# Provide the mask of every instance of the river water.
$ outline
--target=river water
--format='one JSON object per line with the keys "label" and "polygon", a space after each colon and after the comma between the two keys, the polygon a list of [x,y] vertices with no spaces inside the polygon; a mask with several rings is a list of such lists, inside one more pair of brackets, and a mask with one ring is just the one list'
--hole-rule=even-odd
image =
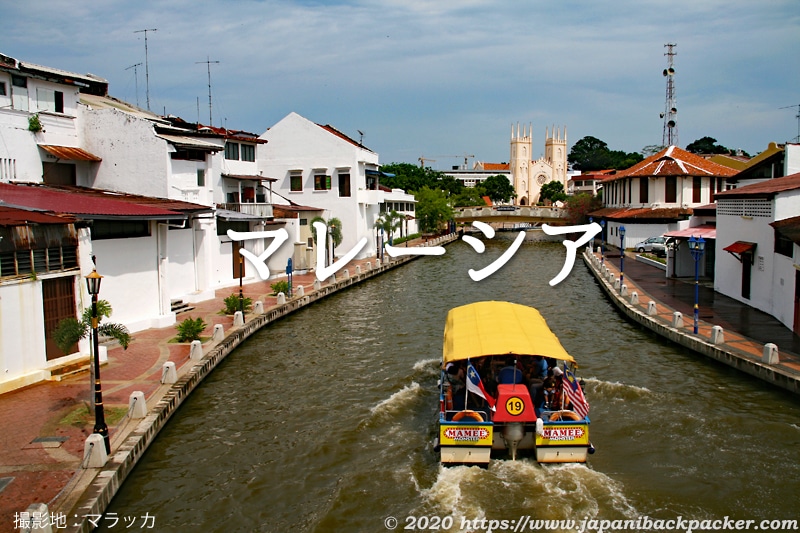
{"label": "river water", "polygon": [[[444,256],[423,258],[323,301],[267,327],[231,354],[185,402],[148,450],[107,510],[119,517],[155,516],[155,531],[384,532],[387,517],[397,518],[398,530],[414,524],[421,530],[433,530],[425,518],[413,524],[411,517],[453,517],[449,531],[485,531],[485,525],[467,524],[463,520],[563,519],[634,520],[642,516],[665,519],[800,519],[800,403],[794,396],[661,340],[622,319],[603,295],[580,258],[567,279],[554,288],[547,285],[564,264],[565,248],[559,243],[526,241],[506,265],[484,281],[472,282],[467,271],[488,266],[507,249],[514,234],[498,234],[480,255],[462,241],[451,244]],[[586,465],[540,466],[531,460],[495,461],[488,467],[440,467],[430,444],[436,433],[437,381],[445,314],[454,306],[494,298],[538,307],[567,350],[579,361],[591,408],[591,439],[597,451]]]}

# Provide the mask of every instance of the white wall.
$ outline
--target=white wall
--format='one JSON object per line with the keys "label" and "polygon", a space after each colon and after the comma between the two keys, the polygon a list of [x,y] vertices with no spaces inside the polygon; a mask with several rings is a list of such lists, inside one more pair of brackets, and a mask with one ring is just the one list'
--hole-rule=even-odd
{"label": "white wall", "polygon": [[14,281],[0,284],[0,382],[14,379],[28,373],[42,368],[46,365],[42,287],[40,281],[27,281]]}
{"label": "white wall", "polygon": [[93,183],[86,185],[98,188],[170,199],[169,188],[169,169],[168,142],[155,136],[152,122],[115,109],[92,109],[82,106],[82,113],[85,149],[102,158]]}

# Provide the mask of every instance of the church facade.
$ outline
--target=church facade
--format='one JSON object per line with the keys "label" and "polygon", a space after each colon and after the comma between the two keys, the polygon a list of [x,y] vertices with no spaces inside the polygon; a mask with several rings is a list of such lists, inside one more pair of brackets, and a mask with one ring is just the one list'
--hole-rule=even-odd
{"label": "church facade", "polygon": [[511,149],[510,167],[512,183],[516,192],[516,204],[521,205],[527,205],[536,204],[539,200],[539,195],[542,185],[552,181],[559,181],[567,191],[567,136],[566,129],[546,128],[545,137],[545,150],[543,158],[532,160],[532,126],[524,127],[517,124],[515,132],[512,124],[510,145]]}

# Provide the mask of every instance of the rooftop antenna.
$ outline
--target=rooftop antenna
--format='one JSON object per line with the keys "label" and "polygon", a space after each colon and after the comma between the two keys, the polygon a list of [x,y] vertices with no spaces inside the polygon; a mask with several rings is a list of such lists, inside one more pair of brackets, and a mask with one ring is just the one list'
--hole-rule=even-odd
{"label": "rooftop antenna", "polygon": [[796,105],[785,106],[778,109],[796,108],[794,107],[798,108],[798,111],[796,117],[798,121],[798,135],[792,140],[795,142],[800,142],[800,104],[796,104]]}
{"label": "rooftop antenna", "polygon": [[360,136],[359,142],[359,146],[363,146],[363,138],[364,134],[361,130],[357,130]]}
{"label": "rooftop antenna", "polygon": [[145,29],[141,30],[134,31],[134,33],[144,33],[145,49],[145,54],[146,58],[145,62],[146,72],[146,96],[147,110],[150,111],[149,82],[149,66],[148,53],[147,36],[147,32],[150,31],[154,32],[158,29]]}
{"label": "rooftop antenna", "polygon": [[133,65],[126,68],[125,70],[129,70],[132,68],[134,69],[135,79],[135,84],[136,104],[138,108],[140,106],[139,102],[138,87],[138,69],[137,67],[142,65],[141,61],[138,63]]}
{"label": "rooftop antenna", "polygon": [[212,63],[219,64],[221,61],[210,61],[207,55],[207,60],[204,62],[196,62],[196,64],[204,63],[207,64],[208,76],[208,83],[209,105],[209,126],[213,126],[212,115],[212,103],[211,80],[210,66]]}
{"label": "rooftop antenna", "polygon": [[664,120],[662,140],[662,146],[668,146],[677,145],[678,141],[678,131],[676,117],[677,113],[675,92],[674,79],[675,72],[673,57],[678,54],[673,49],[678,45],[674,43],[669,43],[664,45],[667,49],[666,55],[668,59],[668,66],[663,72],[663,76],[667,78],[665,110],[661,115]]}

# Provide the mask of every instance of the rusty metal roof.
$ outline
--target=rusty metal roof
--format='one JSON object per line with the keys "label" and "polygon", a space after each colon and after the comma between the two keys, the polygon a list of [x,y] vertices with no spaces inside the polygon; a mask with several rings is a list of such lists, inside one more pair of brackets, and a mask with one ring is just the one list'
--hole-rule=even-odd
{"label": "rusty metal roof", "polygon": [[66,160],[99,162],[103,159],[80,148],[52,145],[40,145],[38,146],[58,159]]}
{"label": "rusty metal roof", "polygon": [[32,211],[0,205],[0,226],[15,226],[33,224],[70,224],[74,222],[74,218],[71,217],[57,216],[36,211]]}

